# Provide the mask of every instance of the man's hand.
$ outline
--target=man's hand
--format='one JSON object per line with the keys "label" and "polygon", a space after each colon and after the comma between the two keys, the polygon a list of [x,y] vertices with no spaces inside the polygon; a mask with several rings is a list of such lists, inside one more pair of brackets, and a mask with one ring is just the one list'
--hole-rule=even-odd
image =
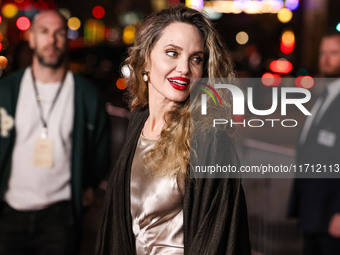
{"label": "man's hand", "polygon": [[95,195],[94,193],[94,189],[93,188],[89,188],[85,190],[83,194],[83,206],[86,207],[91,206],[93,204]]}
{"label": "man's hand", "polygon": [[329,226],[328,231],[331,236],[335,238],[340,238],[340,213],[335,213],[332,217],[330,221],[330,222]]}

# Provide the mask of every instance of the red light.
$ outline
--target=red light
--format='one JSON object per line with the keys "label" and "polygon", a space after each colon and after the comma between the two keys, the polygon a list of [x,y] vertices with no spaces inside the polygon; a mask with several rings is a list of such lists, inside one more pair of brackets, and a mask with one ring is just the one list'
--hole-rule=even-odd
{"label": "red light", "polygon": [[314,86],[315,82],[313,78],[310,76],[298,76],[295,80],[295,82],[296,86],[301,88],[310,89]]}
{"label": "red light", "polygon": [[25,31],[29,28],[31,23],[30,24],[30,20],[26,17],[22,16],[23,17],[19,17],[16,22],[16,24],[19,30],[24,31]]}
{"label": "red light", "polygon": [[281,73],[290,73],[292,71],[293,67],[292,63],[286,60],[275,60],[271,62],[269,67],[272,72]]}
{"label": "red light", "polygon": [[2,22],[2,17],[0,15],[0,25]]}
{"label": "red light", "polygon": [[0,52],[2,49],[2,43],[0,43]]}
{"label": "red light", "polygon": [[295,43],[291,44],[285,44],[282,42],[281,41],[280,48],[281,52],[285,54],[289,54],[293,52],[292,51],[294,50]]}
{"label": "red light", "polygon": [[97,19],[99,19],[103,18],[105,14],[105,10],[102,6],[98,5],[99,6],[95,6],[92,11],[93,16]]}
{"label": "red light", "polygon": [[279,86],[281,83],[281,79],[280,75],[276,74],[268,73],[269,72],[265,73],[264,73],[261,78],[261,81],[264,86]]}

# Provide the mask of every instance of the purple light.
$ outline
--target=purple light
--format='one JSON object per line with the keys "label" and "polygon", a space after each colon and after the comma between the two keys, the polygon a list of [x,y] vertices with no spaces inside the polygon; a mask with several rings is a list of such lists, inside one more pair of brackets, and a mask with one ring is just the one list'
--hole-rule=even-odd
{"label": "purple light", "polygon": [[204,6],[204,0],[191,0],[191,4],[193,8],[197,10],[201,10]]}
{"label": "purple light", "polygon": [[299,5],[299,0],[286,0],[285,3],[285,7],[290,10],[293,11],[297,9]]}
{"label": "purple light", "polygon": [[241,10],[245,9],[247,8],[247,4],[249,3],[246,3],[250,0],[236,0],[238,1],[234,1],[234,3],[235,7]]}
{"label": "purple light", "polygon": [[283,0],[272,0],[274,1],[270,1],[271,6],[275,9],[278,10],[282,8],[283,4]]}

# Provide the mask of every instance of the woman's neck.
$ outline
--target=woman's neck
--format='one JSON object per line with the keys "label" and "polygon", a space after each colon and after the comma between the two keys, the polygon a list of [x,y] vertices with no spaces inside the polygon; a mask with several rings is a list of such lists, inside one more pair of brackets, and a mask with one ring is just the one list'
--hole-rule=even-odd
{"label": "woman's neck", "polygon": [[150,98],[149,96],[149,116],[146,122],[145,123],[143,130],[143,135],[148,138],[153,139],[158,139],[163,128],[165,124],[165,116],[168,111],[170,111],[173,105],[173,101],[167,100],[158,100],[155,98]]}

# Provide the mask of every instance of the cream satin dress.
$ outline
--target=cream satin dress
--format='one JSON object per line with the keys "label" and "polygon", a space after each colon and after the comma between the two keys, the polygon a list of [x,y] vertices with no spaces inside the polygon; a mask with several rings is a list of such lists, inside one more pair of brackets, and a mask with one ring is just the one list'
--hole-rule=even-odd
{"label": "cream satin dress", "polygon": [[133,230],[136,241],[136,247],[137,255],[162,254],[184,254],[183,225],[183,199],[184,195],[178,183],[177,178],[165,176],[153,176],[145,172],[143,161],[143,157],[147,151],[153,147],[156,141],[148,139],[141,134],[139,138],[132,165],[131,176],[131,188],[130,192],[131,206],[131,213],[133,224]]}

